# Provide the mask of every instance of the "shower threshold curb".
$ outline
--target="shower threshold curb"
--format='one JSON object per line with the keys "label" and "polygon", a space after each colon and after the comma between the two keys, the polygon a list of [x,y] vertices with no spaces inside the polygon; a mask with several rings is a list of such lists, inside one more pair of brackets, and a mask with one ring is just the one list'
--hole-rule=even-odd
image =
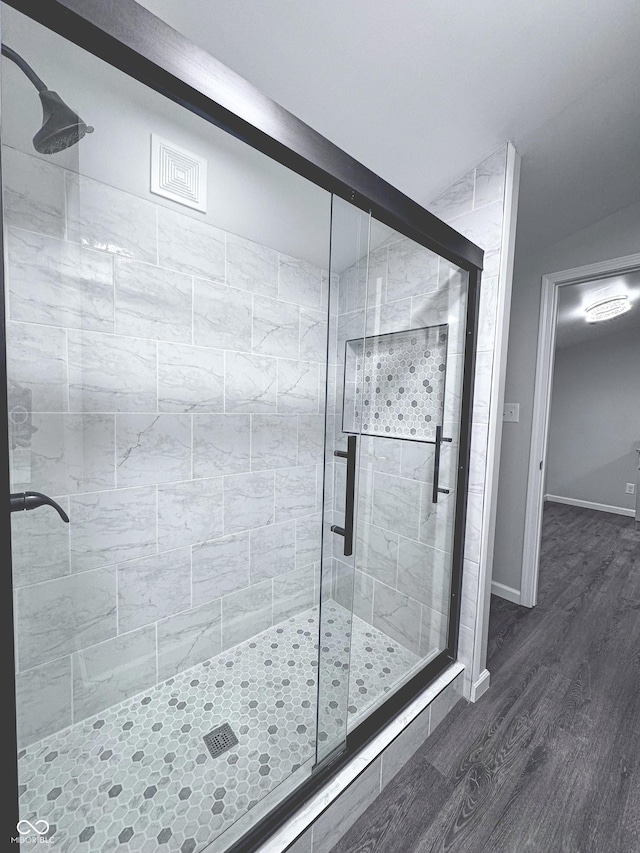
{"label": "shower threshold curb", "polygon": [[452,664],[425,689],[377,735],[345,766],[292,817],[260,847],[258,853],[282,853],[300,837],[337,799],[384,751],[436,698],[445,689],[465,671],[463,663],[457,662]]}

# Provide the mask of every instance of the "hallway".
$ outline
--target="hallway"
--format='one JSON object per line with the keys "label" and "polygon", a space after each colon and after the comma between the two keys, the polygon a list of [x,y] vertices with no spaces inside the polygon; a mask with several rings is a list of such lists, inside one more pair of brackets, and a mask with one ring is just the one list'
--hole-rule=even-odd
{"label": "hallway", "polygon": [[538,606],[532,611],[493,596],[489,637],[488,668],[491,673],[491,690],[475,705],[460,703],[334,849],[333,853],[419,853],[442,851],[468,853],[635,853],[640,849],[640,534],[631,518],[557,504],[545,504]]}

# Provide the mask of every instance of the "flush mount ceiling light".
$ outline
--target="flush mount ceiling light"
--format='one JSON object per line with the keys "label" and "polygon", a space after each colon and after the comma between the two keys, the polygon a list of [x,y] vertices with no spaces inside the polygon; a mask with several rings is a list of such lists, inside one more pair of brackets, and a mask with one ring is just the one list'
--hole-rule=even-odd
{"label": "flush mount ceiling light", "polygon": [[614,318],[631,310],[631,304],[627,296],[613,296],[598,301],[592,304],[585,309],[586,318],[588,323],[593,323],[605,321]]}

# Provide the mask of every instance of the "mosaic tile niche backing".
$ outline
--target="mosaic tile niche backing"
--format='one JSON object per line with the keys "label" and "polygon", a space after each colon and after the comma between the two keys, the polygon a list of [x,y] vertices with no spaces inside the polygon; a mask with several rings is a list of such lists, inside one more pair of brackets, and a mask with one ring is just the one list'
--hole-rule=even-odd
{"label": "mosaic tile niche backing", "polygon": [[435,441],[435,427],[443,422],[447,342],[447,325],[440,325],[346,341],[345,355],[344,412],[343,430],[347,432],[357,432],[357,425],[361,423],[363,433],[367,434],[421,441]]}

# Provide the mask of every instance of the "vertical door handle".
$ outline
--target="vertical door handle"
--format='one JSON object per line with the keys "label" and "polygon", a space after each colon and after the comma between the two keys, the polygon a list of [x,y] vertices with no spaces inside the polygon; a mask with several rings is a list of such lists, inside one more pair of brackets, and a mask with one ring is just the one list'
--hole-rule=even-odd
{"label": "vertical door handle", "polygon": [[334,456],[347,459],[345,501],[345,517],[344,528],[337,525],[331,525],[331,531],[344,537],[344,556],[351,556],[353,552],[353,540],[355,496],[356,452],[356,436],[350,435],[347,439],[347,451],[334,451]]}
{"label": "vertical door handle", "polygon": [[433,482],[432,503],[438,503],[438,494],[449,494],[450,489],[439,488],[440,456],[441,446],[442,442],[451,442],[453,438],[447,438],[442,436],[442,426],[436,426]]}

